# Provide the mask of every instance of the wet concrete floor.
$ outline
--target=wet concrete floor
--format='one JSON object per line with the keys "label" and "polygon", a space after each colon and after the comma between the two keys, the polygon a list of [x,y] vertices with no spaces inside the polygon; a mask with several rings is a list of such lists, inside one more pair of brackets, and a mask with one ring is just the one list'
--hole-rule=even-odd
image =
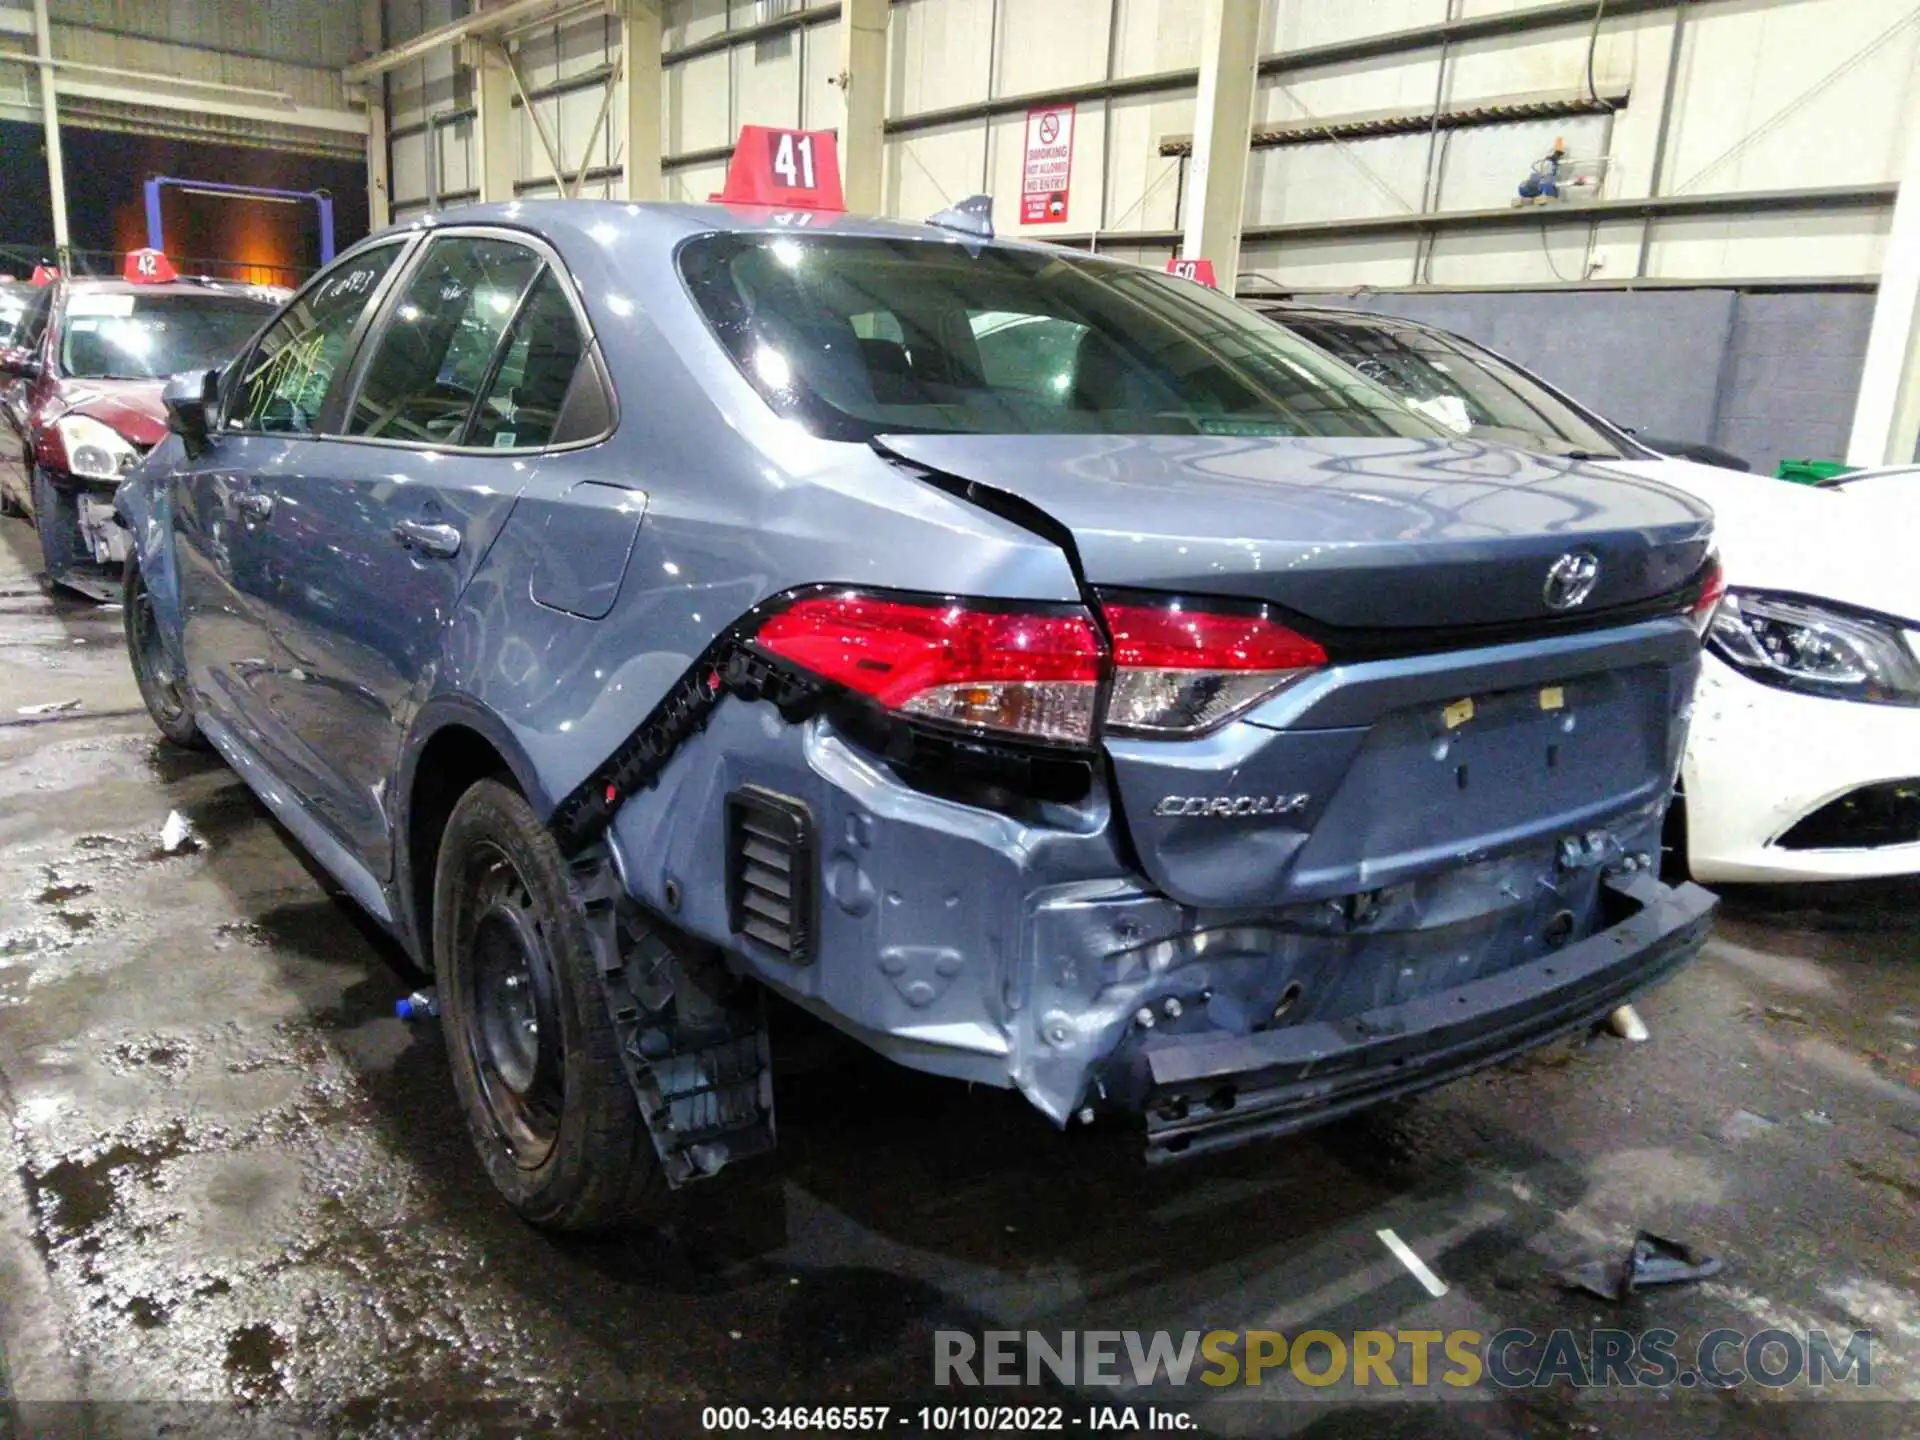
{"label": "wet concrete floor", "polygon": [[[1642,1005],[1653,1041],[1566,1044],[1392,1111],[1210,1161],[1147,1172],[1129,1133],[1055,1132],[1015,1096],[925,1079],[844,1054],[781,1079],[778,1170],[690,1196],[664,1231],[586,1243],[542,1237],[503,1211],[472,1161],[435,1030],[402,1025],[391,1005],[417,978],[220,763],[164,748],[145,718],[123,656],[120,613],[43,592],[32,532],[0,524],[0,1394],[0,1435],[211,1433],[698,1433],[704,1405],[892,1404],[892,1433],[918,1433],[920,1405],[1016,1398],[1065,1404],[1064,1430],[1087,1431],[1096,1404],[1159,1406],[1218,1436],[1920,1435],[1920,885],[1730,898],[1706,956]],[[1202,1330],[1495,1331],[1670,1327],[1682,1356],[1709,1329],[1872,1331],[1872,1386],[1627,1390],[1448,1388],[1306,1387],[1279,1368],[1259,1386],[965,1392],[933,1386],[934,1331]],[[1642,1227],[1723,1257],[1719,1277],[1611,1304],[1553,1286],[1553,1268],[1622,1250]],[[1435,1299],[1375,1235],[1390,1226],[1448,1287]],[[158,835],[173,809],[190,817],[198,848],[164,854]]]}

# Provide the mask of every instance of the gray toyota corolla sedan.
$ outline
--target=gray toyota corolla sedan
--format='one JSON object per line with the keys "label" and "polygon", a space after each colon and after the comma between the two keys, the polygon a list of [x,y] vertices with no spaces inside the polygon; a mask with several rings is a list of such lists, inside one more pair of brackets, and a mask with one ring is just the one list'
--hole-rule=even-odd
{"label": "gray toyota corolla sedan", "polygon": [[553,202],[461,210],[368,240],[314,279],[225,371],[172,383],[172,436],[125,487],[127,638],[145,700],[170,740],[214,746],[326,869],[433,973],[457,1090],[492,1180],[529,1220],[578,1229],[646,1213],[662,1192],[773,1145],[775,1108],[761,997],[767,987],[907,1067],[1020,1090],[1052,1121],[1137,1116],[1152,1160],[1283,1132],[1459,1075],[1596,1021],[1699,949],[1713,900],[1652,873],[1717,574],[1706,511],[1656,484],[1445,435],[1364,379],[1203,287],[1115,262],[928,225],[699,206]]}

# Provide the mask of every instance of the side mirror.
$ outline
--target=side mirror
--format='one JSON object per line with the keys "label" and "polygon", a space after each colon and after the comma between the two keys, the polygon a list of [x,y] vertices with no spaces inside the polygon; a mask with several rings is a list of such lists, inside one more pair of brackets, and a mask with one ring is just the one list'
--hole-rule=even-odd
{"label": "side mirror", "polygon": [[181,436],[190,458],[197,458],[207,446],[213,416],[217,413],[219,372],[215,369],[173,375],[165,384],[162,398],[167,414],[169,431]]}
{"label": "side mirror", "polygon": [[9,347],[0,351],[0,373],[25,380],[39,379],[42,371],[41,363],[37,355],[26,349],[17,347]]}

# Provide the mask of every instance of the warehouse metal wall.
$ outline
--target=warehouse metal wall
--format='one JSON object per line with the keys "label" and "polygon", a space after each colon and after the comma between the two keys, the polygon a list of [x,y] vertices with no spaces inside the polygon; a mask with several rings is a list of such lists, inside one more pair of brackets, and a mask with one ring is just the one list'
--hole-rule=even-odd
{"label": "warehouse metal wall", "polygon": [[[1661,195],[1702,195],[1896,183],[1911,131],[1920,28],[1909,0],[1724,0],[1686,5]],[[1462,130],[1436,143],[1424,134],[1271,150],[1256,165],[1247,221],[1255,226],[1337,216],[1406,214],[1418,209],[1430,153],[1438,169],[1436,211],[1468,211],[1507,204],[1530,161],[1563,135],[1573,156],[1611,154],[1613,163],[1604,194],[1625,199],[1649,195],[1678,8],[1604,19],[1592,48],[1594,89],[1629,95],[1614,113]],[[1636,276],[1645,223],[1636,218],[1605,218],[1590,225],[1541,230],[1529,225],[1440,236],[1424,256],[1410,235],[1263,242],[1250,247],[1242,267],[1290,285],[1551,283]],[[1546,30],[1455,45],[1440,49],[1265,78],[1261,119],[1283,120],[1394,108],[1460,110],[1515,95],[1586,93],[1590,25],[1578,21]],[[1858,209],[1666,218],[1653,222],[1645,275],[1710,279],[1876,274],[1890,210],[1883,204]],[[1280,51],[1353,39],[1355,29],[1390,30],[1448,19],[1446,0],[1376,0],[1364,5],[1283,2],[1275,8],[1272,46]],[[1521,4],[1457,4],[1458,14],[1532,8]]]}
{"label": "warehouse metal wall", "polygon": [[1825,292],[1741,293],[1723,288],[1696,291],[1403,294],[1327,297],[1325,303],[1424,320],[1468,336],[1512,358],[1613,419],[1649,435],[1719,444],[1770,474],[1782,458],[1836,459],[1845,452],[1848,420],[1861,375],[1872,311],[1870,294]]}
{"label": "warehouse metal wall", "polygon": [[[137,0],[49,0],[53,55],[78,67],[60,71],[62,118],[68,123],[141,134],[349,156],[365,153],[340,71],[361,45],[359,13],[352,0],[196,0],[190,4]],[[26,64],[0,64],[0,118],[39,120],[37,79]],[[0,55],[31,50],[30,11],[22,2],[0,0]],[[216,87],[242,87],[275,95],[243,93]]]}
{"label": "warehouse metal wall", "polygon": [[[1250,152],[1243,276],[1285,287],[1546,285],[1648,278],[1729,282],[1796,277],[1868,279],[1876,275],[1920,86],[1920,19],[1911,0],[1617,0],[1602,9],[1548,0],[1270,0],[1255,122],[1270,127],[1462,111],[1526,102],[1595,112],[1261,147]],[[1086,243],[1156,262],[1173,251],[1186,159],[1175,151],[1192,133],[1201,0],[897,0],[891,9],[884,197],[888,212],[916,217],[983,188],[996,196],[998,225],[1015,231],[1027,103],[1076,94],[1078,107],[1068,223],[1028,228],[1037,236]],[[736,127],[749,121],[831,127],[839,120],[837,6],[791,0],[667,0],[662,129],[668,194],[700,199],[717,187]],[[403,215],[472,191],[469,103],[449,52],[391,76],[395,213]],[[566,167],[616,171],[619,111],[590,156],[583,153],[600,97],[592,81],[617,59],[617,27],[591,14],[523,35],[519,58],[541,108],[559,137]],[[1611,157],[1602,199],[1629,203],[1649,194],[1660,156],[1660,196],[1685,198],[1696,212],[1648,218],[1601,209],[1551,223],[1504,215],[1518,181],[1559,135],[1575,157]],[[455,17],[465,0],[386,0],[388,44]],[[551,170],[524,110],[516,110],[520,179],[527,194],[552,189]],[[1520,32],[1447,40],[1431,27],[1485,20],[1505,15]],[[1662,107],[1677,54],[1664,150]]]}

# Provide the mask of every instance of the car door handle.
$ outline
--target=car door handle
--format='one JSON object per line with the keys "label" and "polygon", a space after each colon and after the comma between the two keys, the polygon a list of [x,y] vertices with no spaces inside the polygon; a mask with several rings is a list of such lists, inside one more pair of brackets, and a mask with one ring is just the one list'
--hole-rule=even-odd
{"label": "car door handle", "polygon": [[394,538],[405,548],[430,556],[447,558],[458,554],[462,538],[461,532],[454,525],[416,520],[403,520],[393,527]]}
{"label": "car door handle", "polygon": [[232,497],[234,506],[244,517],[254,520],[264,520],[270,517],[274,507],[273,495],[255,491],[244,491]]}

